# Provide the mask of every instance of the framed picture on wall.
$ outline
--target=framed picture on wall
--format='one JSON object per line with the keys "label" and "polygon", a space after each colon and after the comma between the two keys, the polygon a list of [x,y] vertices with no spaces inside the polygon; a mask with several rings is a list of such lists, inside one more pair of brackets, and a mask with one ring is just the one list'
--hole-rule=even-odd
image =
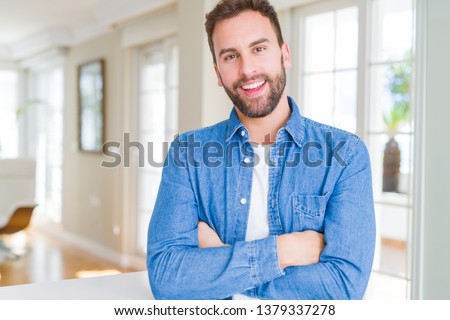
{"label": "framed picture on wall", "polygon": [[78,89],[79,115],[79,149],[84,152],[101,153],[104,140],[105,94],[105,63],[103,59],[93,61],[82,64],[78,67]]}

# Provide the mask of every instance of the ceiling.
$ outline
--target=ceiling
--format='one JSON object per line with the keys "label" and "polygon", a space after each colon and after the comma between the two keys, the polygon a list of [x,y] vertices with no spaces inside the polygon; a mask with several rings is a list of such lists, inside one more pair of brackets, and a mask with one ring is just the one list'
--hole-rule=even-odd
{"label": "ceiling", "polygon": [[[173,3],[178,0],[0,0],[0,61],[19,61],[32,56],[49,48],[62,47],[69,47],[100,35],[111,30],[116,25]],[[279,9],[295,5],[313,2],[318,0],[272,0],[273,4]],[[198,0],[185,0],[189,2]]]}
{"label": "ceiling", "polygon": [[33,51],[30,47],[42,48],[51,44],[55,46],[67,46],[86,40],[111,29],[114,24],[133,18],[174,2],[174,0],[13,0],[0,0],[0,59],[18,60]]}
{"label": "ceiling", "polygon": [[96,21],[93,11],[99,3],[106,1],[104,0],[27,0],[0,0],[0,45],[9,45],[24,38],[51,28],[59,27],[74,28],[84,24],[94,24]]}

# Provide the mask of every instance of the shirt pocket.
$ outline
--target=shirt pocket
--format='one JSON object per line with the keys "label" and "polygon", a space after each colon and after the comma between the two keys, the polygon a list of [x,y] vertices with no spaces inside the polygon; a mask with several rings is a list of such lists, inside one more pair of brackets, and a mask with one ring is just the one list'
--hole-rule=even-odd
{"label": "shirt pocket", "polygon": [[319,232],[323,232],[324,228],[324,218],[326,210],[327,203],[329,198],[328,193],[324,195],[301,195],[297,194],[293,195],[293,226],[294,232],[298,232],[308,230],[313,230]]}

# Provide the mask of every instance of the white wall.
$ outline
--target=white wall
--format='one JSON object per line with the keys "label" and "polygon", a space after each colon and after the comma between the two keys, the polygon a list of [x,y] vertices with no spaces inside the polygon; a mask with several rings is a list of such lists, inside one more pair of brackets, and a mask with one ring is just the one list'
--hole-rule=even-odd
{"label": "white wall", "polygon": [[106,141],[121,141],[122,135],[122,121],[123,105],[122,101],[123,89],[123,52],[120,35],[117,31],[71,48],[67,61],[66,67],[64,129],[63,197],[62,220],[63,226],[70,232],[107,248],[118,252],[122,251],[120,235],[113,232],[114,226],[120,223],[121,215],[130,213],[121,212],[122,192],[122,185],[120,168],[116,169],[102,168],[101,162],[108,159],[100,154],[81,153],[78,149],[78,124],[77,67],[82,63],[101,58],[105,59],[105,88],[106,92],[105,101],[105,121]]}
{"label": "white wall", "polygon": [[417,283],[413,285],[413,298],[436,299],[450,299],[450,197],[449,193],[450,171],[450,146],[449,142],[450,132],[450,80],[450,0],[417,0],[419,21],[418,28],[418,52],[419,76],[424,76],[423,81],[419,81],[418,96],[420,100],[418,104],[418,128],[424,136],[423,145],[419,137],[417,146],[420,153],[417,157],[419,171],[416,178],[417,195],[421,196],[416,199],[416,238],[413,261],[415,270],[414,277]]}

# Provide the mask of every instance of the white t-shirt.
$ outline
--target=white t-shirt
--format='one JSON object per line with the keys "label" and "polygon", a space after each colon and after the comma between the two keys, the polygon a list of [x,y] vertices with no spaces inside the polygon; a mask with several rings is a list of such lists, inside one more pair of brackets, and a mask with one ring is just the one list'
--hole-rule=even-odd
{"label": "white t-shirt", "polygon": [[[266,238],[269,236],[268,209],[267,204],[268,192],[269,168],[268,163],[270,155],[270,145],[252,145],[255,155],[255,161],[258,161],[253,168],[252,188],[251,193],[251,199],[249,211],[248,223],[246,233],[245,241],[251,241]],[[233,300],[246,300],[255,299],[241,294],[237,294],[233,296]],[[256,160],[256,154],[258,157]]]}

